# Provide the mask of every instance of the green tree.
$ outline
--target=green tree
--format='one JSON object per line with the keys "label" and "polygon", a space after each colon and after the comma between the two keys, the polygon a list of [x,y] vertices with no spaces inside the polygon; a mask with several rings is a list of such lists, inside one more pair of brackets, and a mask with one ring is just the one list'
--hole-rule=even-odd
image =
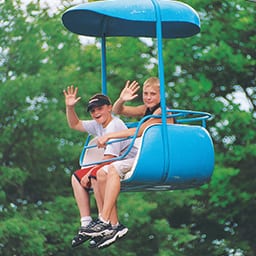
{"label": "green tree", "polygon": [[[213,113],[213,117],[208,124],[208,128],[214,140],[216,163],[213,177],[210,183],[199,188],[180,191],[140,193],[124,193],[120,195],[119,204],[120,219],[131,229],[126,239],[102,251],[93,251],[94,255],[125,255],[129,256],[142,255],[174,255],[253,256],[256,251],[254,240],[255,235],[255,178],[254,169],[256,153],[255,90],[255,5],[251,2],[239,0],[227,1],[204,1],[192,0],[186,2],[198,11],[201,19],[201,33],[191,38],[170,40],[164,40],[165,78],[168,104],[175,108],[198,110]],[[88,98],[93,94],[100,91],[101,77],[100,48],[98,38],[91,44],[83,44],[78,37],[65,29],[61,22],[61,14],[71,5],[71,1],[63,1],[56,13],[49,12],[49,8],[40,6],[40,1],[25,6],[18,0],[0,2],[1,13],[0,50],[1,57],[0,66],[0,146],[1,174],[0,185],[0,255],[89,255],[92,251],[84,245],[74,250],[70,245],[71,238],[77,230],[79,219],[69,180],[73,170],[78,167],[78,158],[85,136],[69,129],[66,122],[62,90],[71,83],[79,87],[79,95],[83,97],[77,109],[79,115],[86,117],[85,104]],[[108,93],[114,101],[127,79],[136,79],[142,84],[146,77],[158,74],[155,62],[157,50],[155,39],[149,44],[138,38],[108,38],[107,43],[107,55]],[[250,111],[242,111],[240,103],[235,101],[235,95],[239,92],[245,95],[250,105]],[[92,200],[93,211],[96,215],[96,207]]]}

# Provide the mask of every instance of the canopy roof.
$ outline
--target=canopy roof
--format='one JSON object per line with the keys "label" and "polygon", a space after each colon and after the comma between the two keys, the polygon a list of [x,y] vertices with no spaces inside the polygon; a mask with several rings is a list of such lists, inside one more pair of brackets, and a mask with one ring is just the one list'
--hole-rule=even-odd
{"label": "canopy roof", "polygon": [[156,5],[159,7],[162,25],[162,38],[178,38],[189,37],[200,32],[200,21],[198,15],[195,10],[186,4],[177,1],[163,0],[107,0],[87,3],[76,6],[69,9],[62,15],[62,20],[65,27],[72,32],[80,35],[100,37],[121,36],[148,37],[156,37],[156,25],[157,17],[156,12],[157,10]]}

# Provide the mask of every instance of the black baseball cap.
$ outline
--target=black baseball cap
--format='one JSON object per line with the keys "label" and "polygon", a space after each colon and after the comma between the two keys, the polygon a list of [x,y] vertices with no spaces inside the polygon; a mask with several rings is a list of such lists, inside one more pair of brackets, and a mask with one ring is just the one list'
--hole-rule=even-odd
{"label": "black baseball cap", "polygon": [[110,105],[112,104],[111,101],[108,96],[101,94],[97,94],[93,96],[89,99],[89,100],[87,108],[87,112],[89,112],[95,107],[97,107],[105,105]]}

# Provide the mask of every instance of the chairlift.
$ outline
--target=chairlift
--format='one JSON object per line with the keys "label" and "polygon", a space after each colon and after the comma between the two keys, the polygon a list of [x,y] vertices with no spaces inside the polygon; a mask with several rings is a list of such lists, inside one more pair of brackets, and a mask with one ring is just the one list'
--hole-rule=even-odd
{"label": "chairlift", "polygon": [[[102,88],[102,93],[107,95],[106,38],[122,36],[133,37],[145,37],[156,38],[158,50],[158,74],[160,82],[160,91],[162,116],[147,116],[161,119],[161,123],[155,124],[146,128],[141,137],[141,144],[132,169],[121,182],[121,191],[159,191],[191,188],[200,186],[210,181],[214,167],[214,149],[212,140],[206,128],[206,121],[212,116],[208,113],[196,111],[171,109],[166,109],[164,78],[164,68],[162,52],[162,39],[183,38],[192,36],[200,32],[200,19],[195,10],[188,5],[178,1],[162,0],[106,0],[81,4],[73,7],[64,12],[62,19],[64,26],[70,31],[79,35],[97,37],[101,38]],[[97,148],[93,139],[89,136],[86,141],[80,157],[80,167],[101,163],[102,150]],[[122,159],[128,153],[135,141],[140,125],[144,122],[144,118],[136,124],[137,130],[127,151],[117,159]],[[168,117],[175,117],[176,124],[167,124]]]}

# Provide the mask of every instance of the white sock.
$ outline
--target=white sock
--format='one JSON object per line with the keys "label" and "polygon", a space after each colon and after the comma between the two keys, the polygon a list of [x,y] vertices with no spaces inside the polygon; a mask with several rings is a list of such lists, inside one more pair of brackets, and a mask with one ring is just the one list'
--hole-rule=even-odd
{"label": "white sock", "polygon": [[114,229],[118,227],[119,226],[119,222],[117,222],[117,223],[113,225],[112,223],[112,228],[114,228]]}
{"label": "white sock", "polygon": [[88,225],[92,220],[91,216],[85,216],[81,218],[81,226],[85,227],[88,226]]}
{"label": "white sock", "polygon": [[105,224],[109,224],[109,221],[104,220],[101,215],[100,217],[99,215],[99,220],[105,223]]}

